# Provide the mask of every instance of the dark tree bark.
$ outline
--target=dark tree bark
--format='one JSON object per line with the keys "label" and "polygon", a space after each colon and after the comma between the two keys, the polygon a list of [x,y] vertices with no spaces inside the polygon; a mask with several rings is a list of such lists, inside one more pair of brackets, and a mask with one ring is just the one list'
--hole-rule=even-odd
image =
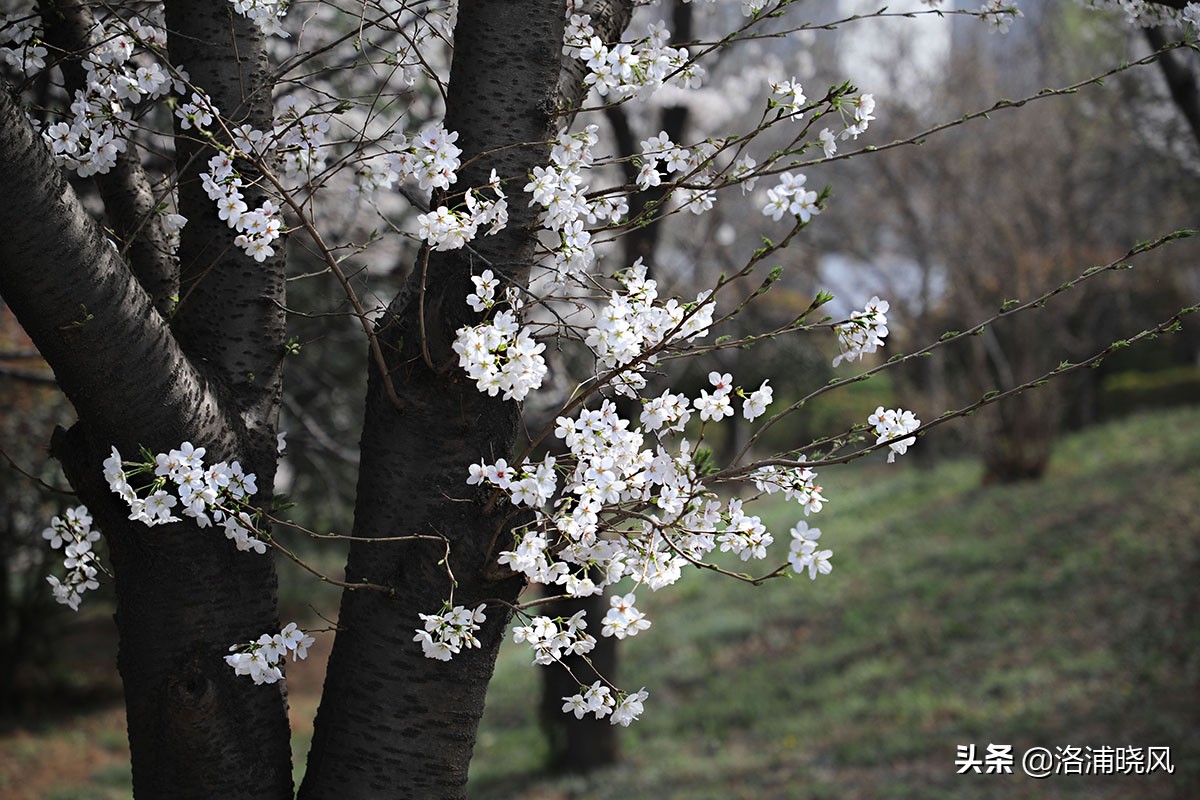
{"label": "dark tree bark", "polygon": [[[117,165],[107,173],[94,177],[104,202],[107,219],[122,253],[145,290],[151,295],[156,309],[166,316],[178,290],[178,271],[161,214],[157,213],[158,202],[136,149],[132,148],[117,155]],[[71,93],[85,88],[85,72],[78,58],[96,44],[95,19],[84,0],[40,0],[39,11],[45,23],[45,41],[55,51],[66,81],[66,87]]]}
{"label": "dark tree bark", "polygon": [[[1200,86],[1198,86],[1195,68],[1195,53],[1184,50],[1166,53],[1159,59],[1158,64],[1166,82],[1172,100],[1186,121],[1192,134],[1200,145]],[[1161,27],[1148,27],[1143,30],[1147,40],[1153,49],[1159,50],[1170,42],[1166,32]]]}
{"label": "dark tree bark", "polygon": [[[274,410],[282,345],[270,288],[255,293],[248,287],[251,268],[267,274],[266,284],[281,287],[281,264],[262,266],[240,257],[209,265],[204,283],[228,304],[209,309],[221,331],[173,332],[145,287],[85,211],[39,137],[7,91],[0,93],[0,292],[49,364],[80,417],[73,429],[57,434],[51,448],[108,539],[118,595],[119,666],[125,688],[135,794],[140,798],[291,797],[292,789],[286,706],[281,686],[261,687],[234,675],[221,660],[230,645],[278,628],[273,560],[240,553],[220,533],[183,523],[151,529],[127,519],[128,510],[107,490],[100,467],[113,444],[130,456],[141,446],[160,453],[186,440],[208,448],[210,459],[237,458],[259,476],[260,497],[270,497],[274,466]],[[176,34],[219,19],[221,33],[205,42],[209,56],[224,64],[225,80],[210,80],[209,92],[222,109],[236,109],[248,84],[231,52],[262,60],[258,31],[230,22],[227,9],[204,4],[174,22]],[[242,391],[246,363],[259,371],[255,387]],[[233,233],[227,229],[212,234],[231,250]],[[210,205],[193,207],[195,218],[214,216]],[[127,213],[111,207],[113,218]]]}
{"label": "dark tree bark", "polygon": [[[234,233],[218,220],[195,178],[211,154],[207,144],[176,130],[180,212],[189,218],[176,266],[135,251],[147,211],[144,180],[130,164],[115,171],[107,211],[132,263],[128,264],[91,219],[8,91],[0,96],[0,291],[50,365],[79,415],[79,424],[56,435],[52,450],[109,541],[118,594],[119,663],[126,695],[135,794],[140,798],[286,798],[293,794],[283,685],[259,686],[232,673],[221,660],[230,645],[278,628],[273,560],[238,552],[220,533],[181,523],[149,529],[126,519],[127,511],[104,484],[100,464],[113,444],[129,455],[142,446],[159,453],[187,440],[209,449],[208,459],[237,458],[259,475],[260,500],[270,497],[282,359],[282,259],[255,264],[232,245]],[[519,407],[479,393],[458,368],[450,347],[456,328],[477,318],[465,303],[471,275],[488,266],[509,282],[526,285],[536,240],[536,212],[515,191],[508,229],[464,251],[425,256],[377,329],[389,361],[386,375],[371,364],[354,534],[365,538],[414,533],[442,537],[441,542],[353,543],[346,577],[394,586],[391,594],[346,591],[302,797],[463,797],[473,740],[508,615],[493,604],[480,637],[484,644],[447,664],[426,659],[412,639],[421,612],[437,612],[446,597],[464,606],[516,599],[524,579],[494,565],[514,522],[507,506],[465,483],[468,464],[509,454],[517,428]],[[484,185],[492,168],[518,188],[534,166],[548,161],[547,142],[570,117],[582,92],[578,65],[562,62],[563,15],[559,0],[480,0],[462,5],[457,26],[446,125],[459,132],[464,162],[457,189]],[[185,67],[230,123],[267,126],[271,90],[259,31],[223,3],[167,0],[171,60]],[[78,6],[68,0],[46,0],[46,9],[62,15],[60,50],[77,49],[88,29]],[[629,0],[594,0],[596,27],[610,35],[624,27],[632,10]],[[179,306],[163,301],[178,280]],[[401,403],[390,401],[384,381],[391,382]]]}
{"label": "dark tree bark", "polygon": [[[390,377],[371,369],[363,437],[354,531],[359,538],[432,533],[448,543],[352,543],[347,568],[348,581],[366,580],[395,587],[395,596],[359,591],[345,591],[301,797],[465,797],[468,763],[507,615],[494,605],[479,636],[483,648],[464,652],[448,663],[431,662],[412,641],[421,613],[436,613],[453,590],[454,603],[470,608],[490,598],[513,602],[523,585],[523,578],[494,570],[494,556],[507,544],[508,504],[489,505],[489,492],[465,484],[469,464],[509,455],[516,433],[517,405],[481,394],[460,370],[450,348],[456,328],[477,318],[465,303],[471,275],[489,266],[505,281],[526,284],[535,241],[536,212],[519,199],[510,205],[510,223],[502,233],[476,241],[471,251],[429,254],[427,269],[418,264],[377,330],[389,358]],[[558,0],[480,0],[459,7],[445,126],[458,132],[463,164],[455,190],[485,185],[492,168],[513,185],[549,158],[546,142],[556,133],[563,17]],[[384,380],[392,380],[403,405],[398,410],[382,390]],[[448,545],[455,584],[440,562]]]}
{"label": "dark tree bark", "polygon": [[[260,265],[232,245],[233,233],[216,214],[198,178],[215,150],[198,138],[177,129],[176,148],[180,212],[189,220],[180,237],[180,300],[171,323],[188,355],[219,370],[225,387],[234,396],[253,449],[264,457],[254,468],[273,472],[276,452],[275,434],[280,397],[284,330],[283,241],[276,243],[276,255]],[[252,23],[223,4],[204,0],[173,0],[167,3],[168,45],[173,62],[186,65],[192,82],[211,97],[231,129],[247,122],[257,130],[270,130],[272,117],[271,84],[262,33]],[[248,207],[257,209],[266,195],[254,186],[259,176],[254,166],[241,160],[235,165],[244,178],[243,194]],[[217,130],[215,139],[227,145],[229,138]]]}

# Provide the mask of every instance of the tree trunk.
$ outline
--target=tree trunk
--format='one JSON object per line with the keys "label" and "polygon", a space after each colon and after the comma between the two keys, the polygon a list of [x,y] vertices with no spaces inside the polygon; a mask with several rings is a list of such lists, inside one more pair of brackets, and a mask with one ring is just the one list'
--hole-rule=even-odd
{"label": "tree trunk", "polygon": [[[136,798],[290,798],[292,794],[290,744],[283,683],[259,686],[233,672],[222,660],[230,645],[255,639],[262,633],[279,629],[274,566],[271,556],[240,552],[216,529],[200,529],[189,522],[149,528],[126,519],[128,510],[105,486],[100,467],[108,440],[78,425],[56,437],[52,451],[104,532],[116,578],[117,606],[115,617],[120,638],[118,665],[123,683]],[[210,443],[224,438],[219,431],[184,431],[195,441]],[[223,452],[213,446],[212,458],[220,458]]]}
{"label": "tree trunk", "polygon": [[[526,285],[535,241],[536,214],[518,190],[534,166],[548,162],[547,140],[555,134],[564,16],[557,0],[479,0],[459,7],[445,127],[458,132],[464,168],[458,176],[457,191],[486,184],[490,170],[497,169],[511,198],[509,226],[501,233],[475,241],[470,251],[430,254],[427,270],[419,263],[377,330],[392,368],[389,377],[379,373],[372,362],[363,435],[354,534],[365,538],[411,534],[442,536],[446,542],[353,542],[347,566],[348,581],[367,580],[395,587],[394,597],[362,590],[345,592],[301,796],[465,798],[468,766],[486,691],[509,616],[502,605],[490,605],[479,649],[465,650],[448,663],[426,659],[412,637],[422,625],[417,613],[437,613],[445,600],[471,608],[486,600],[515,601],[524,578],[495,571],[494,556],[510,542],[511,508],[505,501],[489,506],[490,490],[466,485],[469,464],[510,456],[518,421],[517,405],[480,393],[458,367],[450,347],[456,328],[478,319],[465,302],[471,274],[489,266],[504,280]],[[392,380],[403,407],[390,403],[382,382]],[[453,580],[442,560],[448,547]]]}
{"label": "tree trunk", "polygon": [[564,657],[562,666],[554,664],[538,668],[542,678],[539,722],[548,744],[547,766],[553,772],[583,774],[617,763],[620,757],[620,742],[617,728],[607,719],[601,720],[589,715],[579,719],[562,711],[564,698],[577,694],[581,684],[590,684],[602,676],[610,681],[616,682],[619,662],[619,646],[616,638],[599,636],[598,630],[609,606],[604,593],[556,602],[553,613],[567,617],[584,610],[593,635],[597,637],[596,647],[585,657],[574,655]]}
{"label": "tree trunk", "polygon": [[[104,483],[100,464],[114,444],[129,458],[142,446],[158,453],[188,441],[208,448],[208,459],[237,458],[259,477],[260,497],[270,497],[274,470],[274,400],[277,396],[282,327],[275,323],[282,264],[256,265],[243,257],[207,266],[206,291],[226,300],[207,309],[213,330],[177,336],[156,309],[154,299],[100,232],[7,90],[0,98],[0,292],[53,370],[80,417],[77,425],[56,435],[51,449],[109,542],[118,598],[119,664],[125,689],[135,792],[139,798],[292,797],[288,726],[282,686],[258,686],[232,673],[222,660],[229,646],[278,628],[272,558],[241,553],[217,531],[183,523],[151,529],[127,519],[128,511]],[[243,92],[269,94],[230,53],[259,62],[262,50],[257,32],[230,20],[227,8],[183,9],[174,4],[168,14],[185,13],[171,25],[177,36],[206,22],[221,28],[204,42],[215,64],[224,61],[225,81],[193,69],[222,110],[239,108]],[[231,247],[233,233],[227,229],[212,232],[222,249]],[[215,218],[211,204],[197,205],[187,214]],[[248,390],[245,366],[259,371]],[[203,368],[189,357],[190,352],[204,355]]]}
{"label": "tree trunk", "polygon": [[1056,392],[1047,390],[1023,393],[987,410],[983,416],[985,431],[981,447],[984,470],[982,481],[984,485],[1013,483],[1041,479],[1048,466],[1060,425],[1061,399]]}
{"label": "tree trunk", "polygon": [[[232,673],[221,660],[230,646],[278,628],[273,560],[240,552],[218,532],[183,523],[149,529],[132,521],[105,484],[99,466],[113,444],[128,456],[144,447],[159,453],[187,441],[209,448],[207,459],[237,458],[258,474],[261,499],[271,495],[282,342],[282,263],[253,264],[232,246],[233,232],[216,220],[213,206],[193,185],[209,154],[203,145],[179,135],[180,210],[190,219],[179,254],[180,275],[130,270],[86,212],[8,91],[0,96],[0,290],[52,368],[81,421],[56,435],[52,450],[109,540],[118,593],[119,664],[125,685],[135,793],[140,798],[286,798],[293,794],[283,685],[259,686]],[[519,192],[531,168],[548,160],[547,142],[571,116],[570,99],[580,94],[578,63],[562,69],[563,12],[558,0],[478,0],[460,9],[446,121],[465,152],[459,187],[483,186],[495,167],[513,198],[508,229],[465,252],[434,255],[412,278],[378,326],[390,367],[385,375],[371,364],[355,530],[362,538],[414,533],[443,537],[437,542],[353,544],[346,575],[395,586],[392,594],[346,592],[303,793],[307,797],[461,797],[487,684],[522,577],[495,568],[495,556],[511,535],[512,509],[465,481],[469,463],[509,455],[517,427],[518,407],[479,393],[457,367],[449,348],[456,328],[477,318],[464,303],[472,275],[488,265],[506,281],[526,285],[536,239],[536,217]],[[226,6],[198,0],[167,1],[171,55],[232,122],[266,126],[270,89],[258,30]],[[467,607],[490,601],[481,647],[445,664],[425,659],[412,637],[420,612],[436,612],[446,598]],[[595,0],[597,30],[622,29],[631,11],[629,0]],[[181,299],[168,326],[161,288],[178,279]],[[110,211],[132,219],[146,210],[138,198],[131,209]],[[390,403],[383,382],[392,381],[402,402]]]}

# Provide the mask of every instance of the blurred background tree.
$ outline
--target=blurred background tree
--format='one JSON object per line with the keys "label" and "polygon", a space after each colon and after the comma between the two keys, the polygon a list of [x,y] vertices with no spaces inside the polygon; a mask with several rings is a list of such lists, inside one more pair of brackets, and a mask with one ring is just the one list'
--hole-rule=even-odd
{"label": "blurred background tree", "polygon": [[[1163,124],[1163,116],[1178,120],[1155,71],[1141,71],[1120,78],[1118,92],[1087,92],[1063,102],[1035,103],[1016,115],[998,114],[984,125],[960,127],[929,138],[918,148],[900,148],[870,161],[839,165],[835,186],[845,186],[816,232],[817,247],[826,248],[820,278],[842,286],[873,285],[892,302],[897,340],[907,350],[992,316],[1011,299],[1028,300],[1076,275],[1083,265],[1107,263],[1164,227],[1187,225],[1199,207],[1195,177],[1200,165],[1190,133]],[[1000,321],[946,357],[923,360],[918,367],[893,373],[902,401],[930,411],[953,407],[1004,385],[1030,380],[1063,360],[1076,360],[1107,345],[1125,331],[1142,329],[1194,294],[1197,272],[1194,248],[1150,259],[1119,281],[1092,282],[1063,296],[1048,310]],[[1145,50],[1140,35],[1075,5],[1046,3],[1025,9],[1028,17],[1001,39],[961,20],[950,20],[942,57],[933,61],[910,60],[891,76],[894,102],[880,118],[887,141],[1004,99],[1021,97],[1101,71],[1113,52]],[[925,457],[957,448],[959,435],[985,459],[984,482],[1038,478],[1044,473],[1057,432],[1091,423],[1129,403],[1105,397],[1105,380],[1132,367],[1170,369],[1180,390],[1165,392],[1158,378],[1154,395],[1196,398],[1198,339],[1183,336],[980,412],[972,424],[923,448]],[[879,53],[894,64],[895,52]]]}
{"label": "blurred background tree", "polygon": [[46,446],[54,426],[70,418],[73,411],[57,389],[53,375],[7,309],[0,303],[0,716],[36,710],[43,705],[80,701],[77,688],[87,695],[92,689],[57,655],[64,635],[80,621],[53,601],[45,579],[56,562],[42,534],[51,518],[74,499],[71,492],[54,492],[54,483],[62,484],[60,473],[46,455]]}

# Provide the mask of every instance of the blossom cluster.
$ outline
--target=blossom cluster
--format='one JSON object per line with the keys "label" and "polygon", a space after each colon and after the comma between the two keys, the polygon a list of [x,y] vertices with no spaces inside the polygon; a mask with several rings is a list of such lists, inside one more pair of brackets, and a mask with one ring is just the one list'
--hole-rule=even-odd
{"label": "blossom cluster", "polygon": [[420,237],[436,250],[458,249],[474,239],[480,225],[490,225],[488,235],[493,234],[504,228],[508,221],[507,200],[496,171],[492,170],[488,184],[495,198],[489,199],[476,189],[469,189],[465,195],[465,207],[452,210],[444,205],[417,217]]}
{"label": "blossom cluster", "polygon": [[849,363],[861,358],[866,354],[873,354],[886,343],[884,341],[888,334],[886,315],[891,305],[875,296],[866,305],[863,311],[854,311],[847,322],[835,326],[840,352],[831,362],[835,368],[843,361]]}
{"label": "blossom cluster", "polygon": [[[546,344],[534,340],[528,330],[520,325],[517,316],[522,305],[517,289],[511,286],[505,295],[509,308],[496,311],[490,319],[473,326],[464,326],[458,330],[452,348],[459,358],[459,364],[476,383],[478,390],[494,396],[503,391],[503,398],[521,401],[531,391],[539,387],[548,369],[542,354]],[[494,277],[490,270],[485,270],[476,282],[476,292],[467,300],[477,311],[479,306],[490,309],[494,302]]]}
{"label": "blossom cluster", "polygon": [[393,135],[392,141],[396,151],[390,154],[387,163],[393,176],[392,180],[415,179],[422,190],[438,189],[445,190],[457,179],[456,173],[461,165],[459,157],[463,151],[454,144],[458,138],[457,132],[447,130],[440,121],[426,127],[410,141],[403,133],[398,132]]}
{"label": "blossom cluster", "polygon": [[[656,590],[678,581],[684,567],[720,547],[745,559],[763,558],[772,539],[758,517],[745,513],[739,500],[731,500],[726,508],[698,477],[693,446],[686,438],[672,446],[671,441],[683,428],[695,405],[689,398],[668,392],[655,400],[643,400],[643,428],[632,429],[611,401],[605,400],[598,409],[581,409],[577,417],[559,416],[554,434],[571,450],[569,456],[511,467],[504,460],[471,466],[468,483],[487,483],[507,493],[514,504],[533,508],[536,520],[516,536],[514,549],[501,552],[498,562],[543,584],[563,586],[568,595],[583,596],[598,593],[625,577]],[[733,387],[732,378],[713,373],[717,393],[726,401],[734,395],[743,396],[753,415],[766,409],[769,384],[749,393]],[[641,617],[635,613],[624,620],[639,629]],[[618,523],[631,517],[639,520],[632,528]]]}
{"label": "blossom cluster", "polygon": [[817,202],[818,196],[817,192],[805,189],[806,176],[802,174],[794,175],[788,171],[779,175],[779,184],[767,192],[768,203],[762,209],[763,214],[775,220],[780,220],[785,213],[795,217],[803,223],[809,222],[813,216],[820,214],[821,209]]}
{"label": "blossom cluster", "polygon": [[512,630],[514,643],[528,643],[534,654],[534,663],[540,665],[549,665],[560,661],[565,657],[571,655],[585,655],[593,650],[597,640],[585,631],[586,625],[585,612],[581,610],[568,619],[539,616],[529,619],[527,624],[514,626]]}
{"label": "blossom cluster", "polygon": [[734,498],[728,502],[728,520],[724,530],[717,539],[721,552],[731,552],[743,560],[766,558],[766,550],[774,541],[773,535],[768,531],[758,516],[746,514],[743,510],[743,500]]}
{"label": "blossom cluster", "polygon": [[611,690],[600,681],[596,681],[590,687],[580,686],[581,692],[571,696],[563,696],[563,712],[574,714],[577,719],[581,719],[588,714],[593,714],[596,719],[610,718],[611,724],[626,726],[639,718],[644,709],[644,702],[648,697],[648,693],[644,688],[634,693],[614,695]]}
{"label": "blossom cluster", "polygon": [[619,99],[636,95],[643,100],[668,81],[685,89],[698,87],[705,76],[705,68],[689,60],[689,50],[668,45],[670,33],[663,23],[650,23],[646,37],[632,44],[622,43],[607,45],[596,35],[588,14],[570,14],[564,39],[564,53],[585,62],[590,71],[584,78],[584,85],[593,87],[601,96]]}
{"label": "blossom cluster", "polygon": [[473,610],[460,606],[450,607],[448,603],[441,613],[433,614],[418,614],[424,623],[424,628],[416,630],[414,641],[420,642],[425,657],[448,661],[463,649],[476,648],[482,646],[475,634],[486,620],[485,605],[480,605]]}
{"label": "blossom cluster", "polygon": [[[234,542],[238,550],[265,553],[267,543],[254,535],[257,531],[251,514],[241,508],[257,491],[255,473],[246,473],[237,460],[204,465],[205,448],[197,448],[185,441],[179,448],[147,458],[141,462],[125,462],[115,445],[103,463],[104,475],[109,487],[130,506],[129,519],[153,526],[180,521],[173,513],[175,508],[202,528],[220,523],[227,538]],[[139,496],[129,478],[146,474],[149,478],[145,497]]]}
{"label": "blossom cluster", "polygon": [[496,302],[495,293],[500,283],[491,269],[486,269],[480,275],[471,277],[475,290],[467,296],[467,303],[475,312],[484,312],[493,307]]}
{"label": "blossom cluster", "polygon": [[878,438],[876,444],[889,443],[888,463],[893,463],[897,454],[902,455],[906,453],[908,447],[915,443],[915,437],[907,436],[921,426],[921,422],[911,411],[900,409],[885,409],[881,405],[868,419],[868,424],[872,426]]}
{"label": "blossom cluster", "polygon": [[[369,193],[388,188],[406,180],[415,180],[423,191],[446,190],[457,181],[461,150],[455,143],[458,138],[457,132],[447,130],[440,121],[427,126],[411,139],[399,131],[391,136],[393,151],[366,159],[357,169],[357,186],[360,192]],[[456,206],[440,205],[418,216],[419,236],[436,250],[460,249],[475,237],[480,226],[490,226],[488,234],[496,233],[508,224],[507,198],[496,170],[492,170],[487,187],[490,191],[491,197],[484,194],[484,186],[465,191],[462,203]]]}
{"label": "blossom cluster", "polygon": [[[831,102],[844,118],[849,111],[850,119],[840,134],[842,139],[856,139],[868,129],[870,122],[874,120],[875,100],[873,95],[868,93],[848,94],[855,89],[851,86],[845,94],[837,93]],[[801,84],[794,78],[770,83],[771,95],[768,102],[770,108],[779,109],[779,113],[798,121],[806,109],[807,98]],[[837,134],[825,127],[817,137],[826,158],[831,157],[837,152]]]}
{"label": "blossom cluster", "polygon": [[593,124],[578,133],[561,132],[552,146],[549,165],[535,167],[523,191],[532,195],[530,205],[538,204],[545,210],[540,219],[542,227],[558,233],[560,241],[552,250],[551,270],[557,275],[559,283],[565,283],[568,278],[581,276],[596,262],[590,234],[583,225],[602,221],[616,223],[628,213],[629,207],[624,196],[601,195],[591,198],[583,174],[594,162],[593,146],[599,141],[598,126]]}
{"label": "blossom cluster", "polygon": [[635,607],[636,597],[632,592],[625,595],[615,595],[610,598],[610,607],[603,620],[602,635],[615,637],[619,640],[637,635],[641,631],[648,629],[652,623],[646,616]]}
{"label": "blossom cluster", "polygon": [[828,574],[833,570],[830,561],[833,552],[829,549],[821,550],[817,549],[821,531],[817,528],[809,528],[807,522],[801,521],[790,531],[792,539],[788,560],[794,572],[799,575],[807,570],[811,580],[815,580],[818,574]]}
{"label": "blossom cluster", "polygon": [[62,579],[52,575],[47,577],[56,601],[77,611],[84,592],[98,588],[98,562],[91,544],[100,538],[100,530],[92,528],[92,519],[86,506],[81,505],[66,510],[61,517],[55,516],[42,534],[54,550],[63,549],[66,574]]}
{"label": "blossom cluster", "polygon": [[135,107],[144,99],[157,100],[174,91],[182,95],[186,90],[187,74],[179,69],[171,73],[157,57],[166,44],[164,32],[133,17],[127,23],[115,18],[108,26],[98,22],[89,34],[90,48],[81,60],[85,75],[84,87],[75,91],[68,120],[48,125],[42,136],[51,149],[57,163],[74,171],[81,177],[107,173],[116,163],[118,154],[126,150]]}
{"label": "blossom cluster", "polygon": [[28,76],[43,69],[48,52],[40,38],[40,17],[33,11],[0,14],[0,59]]}
{"label": "blossom cluster", "polygon": [[876,105],[873,94],[861,93],[840,104],[840,108],[844,111],[848,105],[853,121],[846,126],[841,135],[843,139],[856,139],[868,129],[869,123],[875,119],[873,114]]}
{"label": "blossom cluster", "polygon": [[682,186],[673,190],[672,197],[681,207],[698,216],[711,209],[715,202],[715,191],[701,187],[712,184],[713,178],[704,168],[711,160],[716,151],[713,143],[705,142],[689,149],[673,143],[665,131],[641,142],[641,165],[636,181],[639,189],[645,190],[661,184],[660,162],[668,173],[676,173],[702,186],[692,187]]}
{"label": "blossom cluster", "polygon": [[742,416],[750,422],[765,413],[766,409],[773,401],[773,390],[766,379],[757,390],[748,394],[740,388],[735,393],[731,374],[715,372],[709,372],[709,383],[715,388],[711,394],[706,390],[701,390],[699,398],[695,402],[695,407],[702,421],[719,421],[734,414],[731,398],[736,395],[743,397]]}
{"label": "blossom cluster", "polygon": [[262,634],[257,640],[231,646],[230,653],[223,658],[238,676],[248,675],[256,685],[276,683],[284,678],[281,665],[290,653],[293,661],[305,659],[314,640],[293,621],[276,634]]}
{"label": "blossom cluster", "polygon": [[234,131],[236,145],[244,152],[264,155],[273,144],[283,178],[301,183],[308,182],[325,167],[326,142],[330,128],[330,115],[317,109],[308,101],[293,95],[288,95],[277,101],[272,134],[270,138],[245,126]]}
{"label": "blossom cluster", "polygon": [[980,9],[981,18],[990,25],[994,32],[1006,33],[1014,20],[1024,15],[1012,0],[985,0]]}
{"label": "blossom cluster", "polygon": [[238,231],[234,244],[260,264],[276,253],[272,245],[282,234],[282,219],[278,214],[279,208],[268,198],[256,209],[250,210],[241,191],[244,186],[242,177],[235,168],[233,159],[229,153],[218,153],[209,159],[207,172],[200,173],[201,182],[209,198],[216,204],[219,218],[225,221],[229,227]]}
{"label": "blossom cluster", "polygon": [[[592,192],[584,174],[594,166],[593,146],[599,141],[598,126],[590,125],[575,134],[562,130],[552,145],[549,163],[533,169],[523,190],[533,196],[530,205],[538,205],[544,210],[540,220],[543,227],[558,234],[559,242],[550,249],[549,269],[555,277],[549,291],[573,281],[586,283],[583,277],[596,261],[591,232],[586,225],[619,223],[629,212],[628,198],[619,190]],[[664,131],[643,141],[638,159],[639,169],[635,182],[639,188],[646,189],[663,184],[663,171],[679,174],[678,180],[686,179],[687,185],[676,186],[669,197],[674,204],[695,214],[701,214],[712,209],[716,193],[710,188],[716,180],[710,169],[719,148],[716,143],[706,141],[688,149],[673,143]],[[753,164],[753,159],[744,158],[738,164]],[[753,180],[751,175],[740,175],[738,180]]]}
{"label": "blossom cluster", "polygon": [[681,178],[686,178],[692,186],[680,186],[673,190],[671,197],[678,205],[694,214],[700,215],[711,209],[715,202],[715,191],[704,187],[713,184],[713,176],[706,170],[716,152],[715,144],[703,142],[690,149],[678,145],[672,142],[664,130],[658,134],[641,142],[641,166],[636,181],[639,188],[644,190],[661,184],[660,162],[667,172],[679,174]]}
{"label": "blossom cluster", "polygon": [[801,113],[807,100],[802,85],[794,77],[789,80],[774,82],[770,84],[772,95],[770,102],[773,106],[783,109],[789,116]]}
{"label": "blossom cluster", "polygon": [[487,482],[508,493],[514,505],[535,508],[545,504],[553,497],[557,484],[557,476],[555,469],[557,458],[548,454],[541,463],[531,464],[527,460],[520,470],[510,467],[504,458],[490,465],[480,463],[471,465],[469,469],[468,485],[475,485]]}
{"label": "blossom cluster", "polygon": [[640,258],[630,269],[619,274],[617,278],[625,292],[613,291],[608,302],[599,310],[595,325],[588,330],[584,341],[596,356],[598,374],[631,364],[641,356],[642,360],[637,366],[623,370],[613,378],[613,390],[630,397],[647,384],[643,370],[657,364],[657,355],[651,351],[665,344],[681,343],[705,336],[711,326],[715,307],[707,292],[699,294],[690,310],[673,297],[665,303],[658,303],[657,281],[649,278],[646,266]]}
{"label": "blossom cluster", "polygon": [[807,466],[791,467],[778,467],[774,465],[768,465],[755,470],[751,475],[751,479],[758,490],[768,495],[783,492],[785,500],[794,501],[801,505],[806,516],[820,512],[826,500],[822,493],[823,487],[816,483],[818,476],[814,470]]}
{"label": "blossom cluster", "polygon": [[230,0],[235,11],[239,14],[249,19],[266,35],[276,35],[284,38],[288,37],[288,33],[283,29],[281,23],[287,12],[287,0]]}
{"label": "blossom cluster", "polygon": [[661,184],[660,161],[664,165],[668,173],[685,173],[691,169],[692,154],[689,150],[673,143],[665,131],[645,140],[640,143],[642,165],[636,180],[639,189],[644,190]]}

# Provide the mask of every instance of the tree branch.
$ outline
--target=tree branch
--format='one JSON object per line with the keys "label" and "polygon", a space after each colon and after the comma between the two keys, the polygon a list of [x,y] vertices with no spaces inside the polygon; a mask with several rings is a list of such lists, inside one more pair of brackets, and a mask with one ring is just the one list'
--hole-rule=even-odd
{"label": "tree branch", "polygon": [[37,133],[8,91],[0,91],[0,248],[0,293],[57,377],[60,385],[81,416],[121,448],[177,444],[181,432],[197,430],[223,417],[216,396],[182,352],[149,297],[87,213]]}
{"label": "tree branch", "polygon": [[[152,299],[156,310],[166,316],[178,291],[178,270],[152,187],[135,147],[130,141],[130,149],[118,154],[116,166],[108,172],[96,176],[95,180],[104,201],[108,221],[133,272]],[[46,22],[45,37],[47,45],[65,55],[59,65],[63,71],[68,92],[84,90],[85,74],[77,59],[96,44],[94,40],[95,20],[89,8],[78,0],[42,0],[39,4],[42,18]]]}
{"label": "tree branch", "polygon": [[[274,475],[276,450],[275,438],[281,385],[285,323],[283,239],[275,243],[276,255],[259,264],[233,244],[237,232],[219,218],[198,177],[215,151],[212,146],[177,130],[175,137],[179,211],[190,221],[181,233],[180,302],[171,324],[185,352],[214,369],[241,412],[247,434],[245,458],[249,459],[262,484]],[[266,132],[272,128],[271,82],[262,33],[249,19],[209,0],[175,0],[166,4],[169,52],[172,63],[186,65],[192,85],[208,95],[220,111],[225,130],[245,123]],[[249,208],[258,208],[266,197],[255,165],[239,159],[236,166],[245,181],[242,193]],[[216,141],[229,143],[229,135],[215,127]]]}
{"label": "tree branch", "polygon": [[[395,599],[375,593],[345,592],[321,705],[300,798],[375,795],[374,787],[403,786],[411,797],[464,798],[468,761],[507,614],[489,610],[477,650],[433,669],[413,640],[419,612],[435,612],[447,598],[470,608],[494,596],[514,602],[524,577],[493,579],[487,570],[493,536],[513,522],[487,505],[487,493],[465,485],[468,464],[509,452],[517,431],[517,404],[481,393],[457,371],[430,370],[422,351],[427,348],[434,366],[447,361],[456,328],[479,319],[464,300],[471,287],[470,276],[486,263],[507,281],[522,287],[527,280],[536,239],[537,210],[513,201],[506,229],[478,240],[467,250],[432,254],[425,285],[417,268],[377,329],[404,408],[400,411],[385,397],[380,371],[371,364],[353,535],[367,538],[379,531],[402,530],[444,537],[451,549],[449,557],[433,543],[351,543],[345,581],[396,586]],[[455,189],[486,185],[490,170],[520,186],[534,166],[548,163],[548,143],[560,123],[562,5],[555,0],[474,0],[459,7],[445,125],[458,133],[463,162]],[[370,681],[362,681],[361,664],[374,664]]]}

